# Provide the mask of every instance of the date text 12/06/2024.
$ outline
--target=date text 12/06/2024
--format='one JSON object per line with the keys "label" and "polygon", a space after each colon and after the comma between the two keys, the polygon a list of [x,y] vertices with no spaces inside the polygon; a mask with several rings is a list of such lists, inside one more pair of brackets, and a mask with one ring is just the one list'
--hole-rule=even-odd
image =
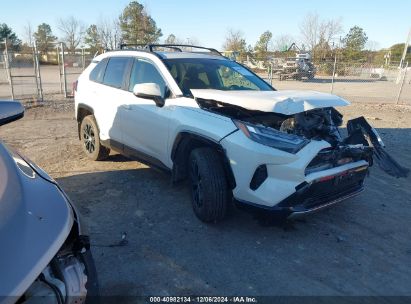
{"label": "date text 12/06/2024", "polygon": [[220,296],[221,297],[215,296],[181,296],[183,297],[175,296],[163,296],[155,297],[157,296],[152,296],[148,298],[149,303],[259,303],[255,297],[241,296],[234,296],[230,297]]}

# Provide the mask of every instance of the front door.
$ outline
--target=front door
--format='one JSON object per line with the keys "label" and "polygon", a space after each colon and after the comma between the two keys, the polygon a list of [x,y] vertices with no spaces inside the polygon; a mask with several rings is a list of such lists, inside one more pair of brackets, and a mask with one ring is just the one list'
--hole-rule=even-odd
{"label": "front door", "polygon": [[123,103],[120,107],[120,112],[122,135],[125,149],[130,148],[141,153],[143,157],[146,157],[161,161],[163,164],[167,164],[167,152],[168,130],[170,115],[170,110],[166,102],[164,107],[158,107],[153,100],[136,97],[132,92],[135,84],[148,83],[155,83],[159,85],[164,98],[167,90],[166,82],[158,70],[152,62],[146,59],[135,59],[131,72],[127,95]]}

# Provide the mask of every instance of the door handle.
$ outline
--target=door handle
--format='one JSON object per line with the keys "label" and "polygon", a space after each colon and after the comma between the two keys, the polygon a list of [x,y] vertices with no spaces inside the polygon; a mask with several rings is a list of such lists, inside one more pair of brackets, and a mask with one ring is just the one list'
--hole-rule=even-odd
{"label": "door handle", "polygon": [[131,106],[126,104],[127,105],[122,105],[121,107],[126,110],[131,110]]}

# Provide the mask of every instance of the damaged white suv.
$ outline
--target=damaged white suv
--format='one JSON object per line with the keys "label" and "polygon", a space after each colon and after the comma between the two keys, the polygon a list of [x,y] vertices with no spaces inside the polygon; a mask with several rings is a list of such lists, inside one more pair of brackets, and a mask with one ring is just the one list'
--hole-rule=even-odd
{"label": "damaged white suv", "polygon": [[82,74],[75,86],[75,107],[79,136],[86,154],[93,160],[103,160],[113,150],[172,173],[173,182],[189,179],[191,185],[193,209],[199,219],[206,222],[215,222],[224,218],[230,203],[234,201],[237,205],[291,217],[315,211],[358,194],[363,190],[364,179],[374,156],[389,173],[396,176],[405,176],[408,170],[400,166],[386,154],[379,136],[362,117],[349,121],[347,126],[348,136],[343,138],[338,128],[342,123],[342,115],[333,107],[349,105],[347,101],[334,95],[310,91],[277,91],[247,68],[226,58],[213,49],[179,45],[149,45],[142,48],[124,48],[98,56]]}

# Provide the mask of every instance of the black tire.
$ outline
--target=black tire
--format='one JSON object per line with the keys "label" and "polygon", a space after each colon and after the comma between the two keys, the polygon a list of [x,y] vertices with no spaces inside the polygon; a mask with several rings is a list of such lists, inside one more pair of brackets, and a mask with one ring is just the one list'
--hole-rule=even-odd
{"label": "black tire", "polygon": [[87,293],[85,304],[100,304],[99,297],[100,296],[99,287],[97,273],[94,261],[90,250],[88,250],[80,256],[81,260],[84,264],[86,269],[87,281],[86,285]]}
{"label": "black tire", "polygon": [[194,149],[191,153],[189,159],[189,174],[191,189],[193,210],[196,216],[202,221],[208,223],[221,221],[226,215],[229,203],[231,199],[231,191],[229,188],[222,163],[217,151],[211,148],[205,147]]}
{"label": "black tire", "polygon": [[84,117],[81,123],[80,130],[80,138],[83,150],[89,159],[97,161],[106,159],[109,156],[110,150],[102,145],[99,136],[99,130],[97,124],[93,115],[89,115]]}

